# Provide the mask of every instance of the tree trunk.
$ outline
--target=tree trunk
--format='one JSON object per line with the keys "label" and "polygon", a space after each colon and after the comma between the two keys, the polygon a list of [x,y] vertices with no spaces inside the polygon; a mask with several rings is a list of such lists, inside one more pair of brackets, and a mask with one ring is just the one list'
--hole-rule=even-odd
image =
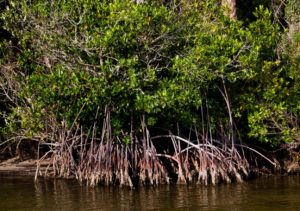
{"label": "tree trunk", "polygon": [[228,8],[226,10],[226,15],[227,15],[232,19],[237,19],[237,9],[236,0],[222,0],[222,5],[224,8]]}
{"label": "tree trunk", "polygon": [[288,1],[284,1],[286,2],[285,7],[285,17],[289,28],[288,35],[289,48],[288,51],[291,56],[299,61],[300,55],[300,7],[298,3],[298,0],[290,0]]}

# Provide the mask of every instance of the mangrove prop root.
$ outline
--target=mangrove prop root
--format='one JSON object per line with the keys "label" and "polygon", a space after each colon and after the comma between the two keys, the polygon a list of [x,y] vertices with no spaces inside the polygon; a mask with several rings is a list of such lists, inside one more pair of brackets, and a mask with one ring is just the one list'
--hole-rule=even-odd
{"label": "mangrove prop root", "polygon": [[[176,175],[177,183],[189,183],[193,181],[203,184],[216,184],[222,181],[227,182],[235,181],[240,182],[248,175],[249,169],[249,165],[244,155],[238,148],[249,148],[234,143],[218,142],[217,144],[213,141],[202,136],[198,135],[196,140],[194,141],[170,134],[161,136],[151,137],[147,128],[142,119],[142,135],[138,138],[135,134],[130,134],[130,143],[126,143],[122,142],[122,137],[112,135],[110,123],[110,115],[108,110],[103,122],[101,136],[97,131],[97,124],[93,125],[90,134],[84,134],[82,128],[77,125],[68,130],[63,124],[57,134],[57,141],[54,143],[46,143],[50,148],[49,152],[39,159],[36,176],[42,173],[39,169],[41,161],[50,156],[52,161],[43,173],[45,175],[53,174],[52,176],[67,178],[74,175],[79,181],[84,182],[91,186],[95,186],[99,184],[108,185],[116,185],[132,187],[136,185],[156,185],[170,182],[170,175]],[[156,146],[158,146],[160,141],[169,141],[174,149],[170,152],[158,153]],[[266,158],[271,163],[273,162]]]}

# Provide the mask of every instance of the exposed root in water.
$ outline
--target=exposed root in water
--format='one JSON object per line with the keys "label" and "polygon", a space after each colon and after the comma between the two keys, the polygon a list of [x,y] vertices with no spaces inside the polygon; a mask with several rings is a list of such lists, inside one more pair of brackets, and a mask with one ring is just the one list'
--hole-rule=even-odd
{"label": "exposed root in water", "polygon": [[[118,136],[112,134],[112,130],[110,122],[110,111],[106,108],[106,114],[102,126],[102,131],[98,132],[96,122],[93,126],[88,134],[84,133],[82,128],[75,124],[69,129],[62,123],[54,143],[46,143],[50,148],[49,152],[42,156],[37,166],[36,177],[39,173],[47,176],[50,174],[57,177],[67,178],[74,175],[79,181],[84,182],[93,187],[97,184],[127,186],[131,187],[139,185],[155,185],[169,183],[171,178],[175,182],[186,184],[194,181],[205,185],[236,181],[241,182],[246,178],[249,172],[249,164],[244,155],[243,151],[244,149],[256,151],[248,147],[240,144],[236,144],[232,141],[216,141],[204,135],[199,135],[196,131],[194,136],[195,140],[186,139],[173,134],[151,137],[149,131],[146,126],[144,116],[141,120],[141,131],[138,135],[133,132],[122,134]],[[47,169],[42,173],[39,168],[39,163],[49,156],[51,157],[51,162]],[[164,150],[159,147],[161,142],[170,142],[172,149]],[[131,142],[123,142],[124,137],[129,138]],[[261,156],[272,164],[273,162],[262,155]]]}
{"label": "exposed root in water", "polygon": [[[178,182],[184,183],[191,182],[193,176],[195,180],[199,183],[204,184],[216,184],[220,181],[230,182],[233,180],[240,182],[242,181],[242,178],[247,176],[249,169],[249,165],[246,159],[239,152],[236,148],[220,146],[216,146],[209,143],[195,143],[193,142],[174,135],[167,135],[154,137],[151,139],[157,139],[170,138],[174,144],[172,145],[176,147],[174,155],[157,154],[156,156],[164,157],[169,158],[171,162],[175,162],[177,167],[178,175]],[[180,146],[180,142],[190,145],[188,147],[181,149]],[[193,175],[190,173],[193,172]]]}

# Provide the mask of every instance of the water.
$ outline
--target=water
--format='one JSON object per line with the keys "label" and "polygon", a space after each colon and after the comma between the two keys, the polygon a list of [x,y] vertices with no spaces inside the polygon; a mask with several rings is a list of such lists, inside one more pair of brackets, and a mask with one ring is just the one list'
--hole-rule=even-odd
{"label": "water", "polygon": [[300,210],[300,176],[262,178],[238,184],[225,184],[214,186],[204,187],[200,185],[167,185],[156,187],[140,188],[136,189],[104,187],[90,188],[84,185],[80,186],[77,181],[73,181],[46,179],[41,179],[35,183],[31,177],[12,177],[0,175],[0,210],[105,210],[244,210],[270,210],[274,211],[279,210]]}

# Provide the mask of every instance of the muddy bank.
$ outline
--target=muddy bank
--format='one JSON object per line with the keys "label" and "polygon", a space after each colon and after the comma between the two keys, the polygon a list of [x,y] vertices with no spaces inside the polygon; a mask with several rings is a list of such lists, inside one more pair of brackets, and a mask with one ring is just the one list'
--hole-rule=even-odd
{"label": "muddy bank", "polygon": [[[35,176],[37,172],[37,168],[38,160],[34,159],[30,159],[23,161],[18,157],[14,157],[1,162],[0,163],[0,175],[10,175],[15,176],[13,175],[20,176],[30,176],[34,177]],[[41,176],[43,171],[45,171],[49,164],[49,160],[45,160],[39,164],[40,166],[39,171],[37,175]]]}

